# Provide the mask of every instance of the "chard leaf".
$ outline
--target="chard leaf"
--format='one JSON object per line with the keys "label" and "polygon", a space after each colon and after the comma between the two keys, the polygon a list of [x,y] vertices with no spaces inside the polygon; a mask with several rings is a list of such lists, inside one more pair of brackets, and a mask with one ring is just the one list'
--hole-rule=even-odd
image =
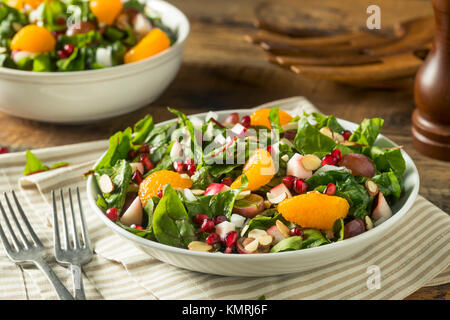
{"label": "chard leaf", "polygon": [[294,145],[297,150],[302,154],[318,154],[329,153],[335,148],[336,144],[334,140],[320,133],[319,130],[309,123],[306,117],[302,117],[298,123],[298,130],[296,136],[294,140]]}
{"label": "chard leaf", "polygon": [[195,235],[193,226],[182,202],[173,188],[169,185],[165,188],[163,197],[159,202],[154,212],[152,224],[155,236],[158,242],[168,245],[182,248],[186,248],[191,241],[195,240]]}
{"label": "chard leaf", "polygon": [[26,176],[35,173],[46,171],[48,171],[50,168],[42,163],[31,151],[27,150],[26,153],[26,163],[24,171],[24,175]]}
{"label": "chard leaf", "polygon": [[331,129],[333,131],[339,133],[343,132],[345,130],[339,123],[335,117],[331,115],[327,116],[314,112],[312,114],[313,117],[316,121],[317,122],[315,126],[317,129],[321,129],[323,127],[327,127]]}
{"label": "chard leaf", "polygon": [[132,132],[131,128],[127,128],[124,132],[119,131],[110,138],[109,143],[109,149],[100,161],[95,168],[96,171],[103,168],[110,168],[114,166],[118,160],[127,158],[128,154],[132,147],[131,143],[132,139]]}
{"label": "chard leaf", "polygon": [[302,237],[298,236],[292,236],[282,240],[274,246],[271,248],[270,253],[274,253],[281,252],[299,250],[302,248]]}
{"label": "chard leaf", "polygon": [[377,175],[372,178],[371,180],[375,182],[378,186],[380,192],[382,192],[385,197],[387,197],[391,196],[396,199],[400,198],[402,191],[401,185],[395,173],[391,171],[392,172],[385,172]]}
{"label": "chard leaf", "polygon": [[350,136],[349,141],[352,141],[362,145],[371,146],[375,143],[376,139],[380,132],[384,122],[384,120],[380,118],[374,118],[370,119],[364,119],[354,133]]}
{"label": "chard leaf", "polygon": [[329,242],[319,230],[315,229],[305,229],[303,230],[304,234],[304,239],[302,245],[302,249],[309,248],[317,247],[322,245],[325,244],[329,243]]}
{"label": "chard leaf", "polygon": [[211,168],[210,166],[203,166],[192,175],[191,180],[192,178],[193,182],[191,189],[200,189],[205,190],[210,184],[214,182],[213,178],[209,172]]}
{"label": "chard leaf", "polygon": [[371,147],[369,152],[372,159],[376,166],[377,170],[384,172],[392,170],[401,177],[406,169],[406,165],[400,149],[383,149],[376,146]]}
{"label": "chard leaf", "polygon": [[154,128],[154,124],[152,116],[148,115],[142,119],[135,124],[134,129],[132,142],[135,144],[144,143],[149,134],[153,129]]}
{"label": "chard leaf", "polygon": [[103,194],[103,198],[108,208],[117,208],[121,214],[125,202],[126,194],[131,180],[132,172],[131,167],[127,161],[122,159],[118,161],[112,168],[104,168],[96,170],[95,175],[98,186],[100,177],[104,174],[108,175],[111,179],[114,185],[114,189],[111,193]]}

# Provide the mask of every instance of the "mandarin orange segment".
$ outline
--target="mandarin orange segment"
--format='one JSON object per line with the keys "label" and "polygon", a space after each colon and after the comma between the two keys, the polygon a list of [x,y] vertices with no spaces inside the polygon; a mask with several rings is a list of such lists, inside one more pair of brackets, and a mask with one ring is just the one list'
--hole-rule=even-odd
{"label": "mandarin orange segment", "polygon": [[[255,190],[269,183],[275,174],[275,167],[270,153],[265,149],[257,149],[250,157],[244,166],[243,170],[243,174],[245,174],[248,180],[248,186],[243,190]],[[231,189],[236,189],[241,187],[241,182],[242,174],[231,185]]]}
{"label": "mandarin orange segment", "polygon": [[125,64],[139,61],[148,58],[161,52],[169,48],[170,46],[170,39],[160,28],[155,28],[147,34],[137,45],[128,51],[125,55],[124,60]]}
{"label": "mandarin orange segment", "polygon": [[158,191],[163,189],[164,185],[170,184],[174,188],[190,188],[192,185],[192,179],[184,177],[178,173],[172,171],[166,170],[161,170],[153,173],[146,177],[143,181],[139,186],[138,194],[143,206],[145,206],[148,200],[154,196],[157,196]]}
{"label": "mandarin orange segment", "polygon": [[22,10],[25,4],[30,6],[31,8],[35,9],[44,1],[42,0],[9,0],[7,4],[11,7],[13,7],[19,10]]}
{"label": "mandarin orange segment", "polygon": [[323,230],[331,230],[335,221],[340,218],[346,218],[350,206],[346,199],[336,196],[331,196],[317,192],[309,192],[309,193],[298,195],[284,200],[278,205],[277,209],[287,221],[293,222],[304,228],[315,228]]}
{"label": "mandarin orange segment", "polygon": [[[251,122],[250,122],[252,126],[264,126],[269,128],[272,129],[269,118],[270,108],[263,108],[265,109],[260,109],[253,112],[250,116]],[[291,115],[282,110],[279,110],[279,114],[280,124],[281,125],[287,124],[289,122],[293,119]]]}
{"label": "mandarin orange segment", "polygon": [[50,31],[43,27],[35,25],[27,25],[19,30],[14,36],[11,42],[11,50],[16,50],[27,51],[35,53],[50,52],[55,49],[56,41]]}
{"label": "mandarin orange segment", "polygon": [[113,24],[118,15],[120,14],[123,8],[123,4],[121,0],[90,0],[89,5],[92,12],[96,17],[99,23]]}

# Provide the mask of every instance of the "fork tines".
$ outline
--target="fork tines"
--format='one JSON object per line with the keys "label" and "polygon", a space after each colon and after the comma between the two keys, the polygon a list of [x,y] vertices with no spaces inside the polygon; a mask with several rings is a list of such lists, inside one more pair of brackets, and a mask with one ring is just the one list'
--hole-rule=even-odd
{"label": "fork tines", "polygon": [[[4,207],[0,200],[0,210],[2,214],[4,222],[8,230],[15,250],[14,251],[0,222],[0,236],[3,243],[8,254],[13,255],[19,251],[32,249],[34,247],[44,247],[35,233],[30,224],[18,200],[14,191],[11,191],[17,209],[25,227],[31,237],[31,239],[26,235],[18,218],[17,215],[6,192],[3,194],[11,217],[13,219],[16,231],[14,230],[14,226],[12,225]],[[17,232],[21,240],[20,242],[16,235]]]}
{"label": "fork tines", "polygon": [[[81,243],[78,233],[75,211],[71,189],[68,190],[70,210],[72,223],[71,224],[71,232],[69,232],[66,205],[64,199],[64,194],[62,189],[59,191],[62,210],[63,231],[63,235],[65,246],[62,247],[60,236],[58,217],[57,202],[54,190],[52,193],[53,202],[54,222],[55,249],[60,251],[63,250],[74,250],[91,247],[88,235],[83,211],[81,203],[79,188],[77,186],[76,190],[79,213],[81,225]],[[72,238],[71,240],[68,233],[72,233]]]}

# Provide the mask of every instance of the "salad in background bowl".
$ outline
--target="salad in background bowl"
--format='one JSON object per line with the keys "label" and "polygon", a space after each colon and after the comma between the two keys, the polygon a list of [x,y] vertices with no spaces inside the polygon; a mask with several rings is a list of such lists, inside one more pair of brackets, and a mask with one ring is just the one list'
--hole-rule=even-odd
{"label": "salad in background bowl", "polygon": [[[276,107],[249,112],[242,110],[224,112],[188,117],[172,109],[179,119],[155,126],[150,115],[134,126],[111,137],[109,150],[97,164],[88,182],[88,197],[97,214],[114,231],[137,244],[154,257],[184,268],[217,274],[254,276],[294,272],[351,255],[356,250],[379,239],[408,208],[417,194],[418,180],[417,172],[409,157],[397,146],[379,135],[383,119],[365,119],[359,126],[328,116],[317,114],[290,115]],[[273,269],[278,258],[286,262]]]}
{"label": "salad in background bowl", "polygon": [[78,123],[104,119],[129,112],[154,101],[172,81],[180,67],[185,41],[189,33],[189,23],[183,13],[165,1],[111,0],[55,0],[51,1],[27,0],[5,0],[0,3],[0,65],[0,110],[20,117],[48,122]]}

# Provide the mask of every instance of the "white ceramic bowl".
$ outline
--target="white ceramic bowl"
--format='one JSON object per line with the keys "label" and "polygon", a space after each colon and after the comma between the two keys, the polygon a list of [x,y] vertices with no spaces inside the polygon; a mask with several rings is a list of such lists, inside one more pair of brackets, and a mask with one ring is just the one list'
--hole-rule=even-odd
{"label": "white ceramic bowl", "polygon": [[79,123],[95,121],[112,117],[130,112],[146,105],[158,98],[175,77],[180,67],[186,39],[189,33],[190,26],[186,16],[179,10],[169,3],[162,1],[148,1],[148,5],[161,14],[163,22],[171,28],[178,28],[178,38],[175,44],[167,50],[147,59],[135,63],[97,70],[92,70],[62,73],[50,72],[40,73],[23,71],[5,68],[0,68],[0,110],[8,114],[24,118],[47,122],[62,123]]}
{"label": "white ceramic bowl", "polygon": [[[413,160],[402,150],[406,163],[406,171],[404,175],[405,192],[392,208],[394,215],[389,219],[373,229],[352,238],[319,247],[287,252],[263,254],[251,254],[247,255],[237,254],[207,253],[191,251],[169,246],[141,238],[123,229],[108,219],[102,211],[96,206],[95,199],[97,199],[98,189],[92,175],[87,182],[87,192],[90,205],[98,216],[106,225],[111,230],[139,247],[145,252],[157,259],[178,267],[200,272],[230,276],[249,276],[247,277],[276,275],[300,272],[329,264],[342,259],[348,258],[367,247],[375,243],[386,234],[409,209],[412,205],[417,196],[419,188],[419,175]],[[392,147],[398,145],[380,134],[375,145],[385,147]],[[219,116],[219,120],[223,120],[230,112],[238,112],[241,116],[249,114],[249,109],[229,110],[217,112]],[[358,125],[344,120],[339,120],[342,126],[354,132]],[[196,115],[203,118],[207,113]]]}

